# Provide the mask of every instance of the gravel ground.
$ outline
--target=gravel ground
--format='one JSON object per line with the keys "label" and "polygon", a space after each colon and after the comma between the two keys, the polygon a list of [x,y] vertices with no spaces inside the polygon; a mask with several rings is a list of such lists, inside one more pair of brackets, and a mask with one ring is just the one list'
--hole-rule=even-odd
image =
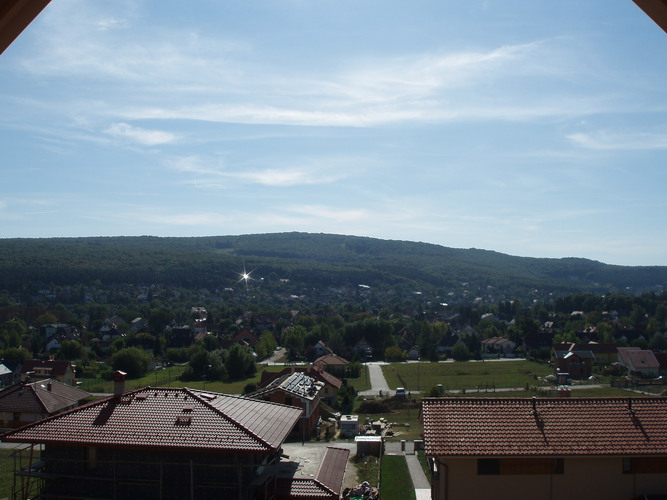
{"label": "gravel ground", "polygon": [[[314,478],[316,474],[326,447],[331,446],[350,449],[350,457],[356,452],[356,447],[354,443],[333,441],[329,443],[325,442],[306,443],[303,445],[300,443],[286,443],[282,445],[284,454],[289,456],[289,460],[297,463],[295,477],[300,478]],[[343,488],[357,486],[359,483],[354,465],[348,462],[343,483]]]}

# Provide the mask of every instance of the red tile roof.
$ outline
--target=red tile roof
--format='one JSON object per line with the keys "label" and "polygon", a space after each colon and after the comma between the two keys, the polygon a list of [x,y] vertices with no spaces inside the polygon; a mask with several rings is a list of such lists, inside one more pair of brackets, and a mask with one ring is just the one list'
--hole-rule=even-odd
{"label": "red tile roof", "polygon": [[350,451],[347,449],[335,447],[327,447],[314,479],[303,478],[285,477],[277,479],[277,496],[279,500],[292,498],[309,499],[323,499],[340,498],[345,471]]}
{"label": "red tile roof", "polygon": [[330,446],[326,448],[324,456],[321,462],[316,475],[316,480],[334,492],[340,494],[348,459],[350,452],[348,449]]}
{"label": "red tile roof", "polygon": [[660,368],[660,365],[652,350],[645,350],[637,348],[622,348],[618,349],[619,357],[624,365],[629,366],[637,370],[644,368],[647,369],[656,369]]}
{"label": "red tile roof", "polygon": [[349,361],[335,354],[329,354],[320,357],[315,360],[313,364],[317,366],[337,365],[341,366],[348,365]]}
{"label": "red tile roof", "polygon": [[427,398],[422,400],[422,415],[426,455],[469,456],[547,456],[608,455],[667,455],[667,398],[649,398],[529,399]]}
{"label": "red tile roof", "polygon": [[278,478],[276,482],[276,497],[278,500],[298,498],[304,500],[335,499],[341,498],[339,495],[329,490],[324,486],[313,479],[299,478]]}
{"label": "red tile roof", "polygon": [[186,388],[147,388],[126,393],[119,397],[110,397],[7,433],[1,436],[2,441],[15,442],[93,446],[175,449],[191,449],[260,454],[275,453],[301,416],[301,409],[269,402],[228,395],[191,390]]}
{"label": "red tile roof", "polygon": [[91,395],[87,392],[52,379],[48,379],[26,384],[16,384],[0,391],[0,411],[24,413],[28,412],[46,415],[52,414],[77,404]]}

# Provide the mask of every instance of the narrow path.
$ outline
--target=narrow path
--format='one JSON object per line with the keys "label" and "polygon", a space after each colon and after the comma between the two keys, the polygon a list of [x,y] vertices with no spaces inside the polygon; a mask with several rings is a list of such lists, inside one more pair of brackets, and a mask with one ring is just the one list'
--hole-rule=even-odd
{"label": "narrow path", "polygon": [[379,395],[380,391],[384,394],[390,395],[390,390],[386,380],[382,372],[382,363],[367,363],[366,366],[368,367],[371,389],[366,391],[360,391],[359,395]]}

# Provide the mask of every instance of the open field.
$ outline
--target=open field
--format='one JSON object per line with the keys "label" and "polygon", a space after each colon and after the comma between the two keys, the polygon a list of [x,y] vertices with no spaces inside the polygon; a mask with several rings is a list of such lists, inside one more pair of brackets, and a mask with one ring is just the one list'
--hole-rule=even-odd
{"label": "open field", "polygon": [[[185,370],[185,366],[172,366],[167,368],[155,370],[144,377],[136,379],[127,379],[126,384],[127,391],[148,386],[159,387],[184,387],[228,394],[242,394],[246,385],[250,383],[258,384],[262,371],[279,372],[289,365],[284,365],[258,365],[258,370],[255,376],[244,380],[231,382],[211,381],[181,381],[179,378]],[[113,393],[113,381],[96,378],[81,378],[79,388],[92,393]],[[367,367],[363,366],[361,372],[360,377],[348,379],[348,383],[358,391],[370,389],[370,383]]]}
{"label": "open field", "polygon": [[545,385],[539,378],[544,377],[552,373],[551,367],[547,365],[523,360],[515,361],[479,361],[432,363],[396,363],[382,366],[384,376],[390,388],[403,387],[408,391],[427,391],[438,384],[442,384],[444,391],[477,390],[491,390],[495,388],[520,388]]}

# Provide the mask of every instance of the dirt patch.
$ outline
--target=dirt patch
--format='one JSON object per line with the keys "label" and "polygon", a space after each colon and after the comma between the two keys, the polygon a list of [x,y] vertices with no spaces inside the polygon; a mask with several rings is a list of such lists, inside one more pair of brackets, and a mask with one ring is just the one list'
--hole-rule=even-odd
{"label": "dirt patch", "polygon": [[412,399],[400,396],[394,396],[394,397],[383,399],[375,399],[367,400],[361,403],[357,411],[359,414],[378,414],[391,413],[395,411],[399,411],[411,409],[419,409],[421,405],[421,401],[416,399]]}

